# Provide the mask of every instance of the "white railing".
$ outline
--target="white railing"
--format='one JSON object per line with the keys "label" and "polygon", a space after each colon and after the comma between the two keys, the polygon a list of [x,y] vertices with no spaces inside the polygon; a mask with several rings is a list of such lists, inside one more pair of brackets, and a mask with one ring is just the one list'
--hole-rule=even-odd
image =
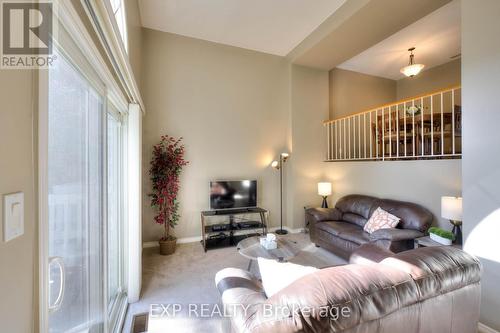
{"label": "white railing", "polygon": [[375,160],[426,159],[461,158],[461,123],[462,119],[461,102],[461,86],[450,88],[400,101],[348,116],[323,122],[326,131],[327,147],[326,161]]}

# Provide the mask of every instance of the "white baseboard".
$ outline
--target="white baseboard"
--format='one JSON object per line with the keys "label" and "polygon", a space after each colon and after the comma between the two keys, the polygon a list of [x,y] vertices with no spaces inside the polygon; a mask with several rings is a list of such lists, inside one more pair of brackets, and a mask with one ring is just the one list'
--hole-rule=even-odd
{"label": "white baseboard", "polygon": [[486,325],[482,323],[479,323],[478,326],[478,333],[499,333],[498,331],[493,329]]}
{"label": "white baseboard", "polygon": [[[290,233],[299,233],[304,232],[305,229],[303,228],[292,229],[284,226],[283,229],[288,231]],[[278,227],[272,227],[267,230],[270,232],[276,232],[274,231],[281,229]]]}
{"label": "white baseboard", "polygon": [[[202,238],[201,236],[197,236],[193,237],[186,237],[177,239],[177,243],[179,244],[192,243],[199,242],[203,239]],[[149,242],[143,242],[143,248],[148,248],[157,247],[159,246],[158,241],[151,241]],[[282,227],[290,233],[299,233],[304,232],[305,229],[303,228],[292,229],[287,227]],[[274,232],[280,228],[278,227],[273,227],[268,229],[269,232]]]}
{"label": "white baseboard", "polygon": [[[177,239],[177,243],[180,244],[189,243],[193,243],[201,241],[201,236],[197,236],[193,237],[189,237],[181,238]],[[143,242],[143,248],[147,248],[158,247],[159,245],[158,241],[151,241],[149,242]]]}

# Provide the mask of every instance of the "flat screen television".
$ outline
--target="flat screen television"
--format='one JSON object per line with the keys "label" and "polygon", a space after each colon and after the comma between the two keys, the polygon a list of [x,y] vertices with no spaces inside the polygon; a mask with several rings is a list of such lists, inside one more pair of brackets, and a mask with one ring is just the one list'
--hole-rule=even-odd
{"label": "flat screen television", "polygon": [[213,210],[246,208],[257,207],[257,180],[218,181],[210,181],[210,209]]}

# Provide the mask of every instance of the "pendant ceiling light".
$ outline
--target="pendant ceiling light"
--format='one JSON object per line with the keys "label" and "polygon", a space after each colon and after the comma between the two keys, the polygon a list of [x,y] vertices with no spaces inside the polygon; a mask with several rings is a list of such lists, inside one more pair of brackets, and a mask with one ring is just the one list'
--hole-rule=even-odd
{"label": "pendant ceiling light", "polygon": [[401,68],[400,72],[407,76],[408,77],[412,77],[420,73],[421,71],[425,66],[426,65],[420,64],[415,64],[414,61],[414,56],[413,52],[415,49],[415,47],[413,47],[407,50],[410,52],[409,65],[402,68]]}

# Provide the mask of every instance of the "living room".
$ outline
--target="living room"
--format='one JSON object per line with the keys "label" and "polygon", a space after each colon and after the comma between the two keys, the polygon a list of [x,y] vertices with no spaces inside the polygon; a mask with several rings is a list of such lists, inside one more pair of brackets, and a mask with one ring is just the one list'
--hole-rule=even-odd
{"label": "living room", "polygon": [[[500,78],[499,5],[496,0],[430,0],[420,1],[394,0],[265,2],[221,1],[208,4],[197,1],[108,0],[55,3],[48,13],[40,3],[27,6],[54,21],[48,56],[38,50],[38,61],[48,61],[43,66],[26,64],[23,57],[4,48],[0,81],[3,107],[0,124],[2,178],[0,182],[2,225],[0,248],[2,293],[0,325],[7,332],[299,332],[404,331],[497,332],[500,328],[496,309],[500,306],[498,232],[500,161],[490,150],[500,138],[493,126],[500,114],[495,102]],[[265,315],[265,304],[290,312]],[[336,311],[322,315],[315,312],[324,305]],[[12,10],[10,1],[2,0],[4,14]],[[34,32],[43,42],[43,28]]]}

